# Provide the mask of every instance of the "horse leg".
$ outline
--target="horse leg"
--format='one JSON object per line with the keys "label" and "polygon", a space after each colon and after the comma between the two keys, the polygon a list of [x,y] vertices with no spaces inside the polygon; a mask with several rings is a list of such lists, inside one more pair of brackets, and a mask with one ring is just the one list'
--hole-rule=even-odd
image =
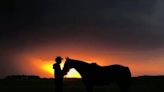
{"label": "horse leg", "polygon": [[120,89],[120,92],[129,92],[131,84],[131,82],[129,81],[121,81],[117,83],[119,84],[118,85]]}
{"label": "horse leg", "polygon": [[86,85],[87,92],[93,92],[93,86],[91,85]]}
{"label": "horse leg", "polygon": [[129,92],[129,88],[124,86],[125,85],[120,85],[119,83],[120,91],[121,92]]}

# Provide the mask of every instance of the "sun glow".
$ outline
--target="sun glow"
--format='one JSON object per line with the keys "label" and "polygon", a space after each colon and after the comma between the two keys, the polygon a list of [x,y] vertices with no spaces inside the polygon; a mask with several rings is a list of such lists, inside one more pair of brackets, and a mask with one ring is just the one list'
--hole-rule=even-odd
{"label": "sun glow", "polygon": [[[43,72],[45,73],[43,74],[47,74],[44,76],[53,77],[54,76],[54,72],[53,65],[54,61],[50,60],[42,61],[44,60],[38,60],[37,64],[38,62],[40,65],[39,64],[39,69]],[[66,77],[65,75],[64,77],[69,78],[81,78],[80,74],[74,69],[69,69],[71,70],[67,73]],[[64,64],[65,63],[61,63],[61,68],[63,68]],[[35,63],[35,65],[36,65],[36,64]],[[38,64],[37,65],[38,67]]]}
{"label": "sun glow", "polygon": [[52,65],[53,64],[47,63],[43,65],[42,64],[41,68],[43,71],[49,73],[49,74],[53,75],[53,71],[54,71],[52,67]]}
{"label": "sun glow", "polygon": [[80,74],[74,69],[69,69],[71,70],[67,73],[66,78],[81,78]]}

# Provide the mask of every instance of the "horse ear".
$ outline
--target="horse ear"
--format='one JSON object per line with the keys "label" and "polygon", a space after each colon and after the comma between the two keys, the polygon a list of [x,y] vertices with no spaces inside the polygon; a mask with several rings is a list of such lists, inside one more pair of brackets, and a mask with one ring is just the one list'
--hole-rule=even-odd
{"label": "horse ear", "polygon": [[65,57],[66,60],[70,58],[69,57]]}

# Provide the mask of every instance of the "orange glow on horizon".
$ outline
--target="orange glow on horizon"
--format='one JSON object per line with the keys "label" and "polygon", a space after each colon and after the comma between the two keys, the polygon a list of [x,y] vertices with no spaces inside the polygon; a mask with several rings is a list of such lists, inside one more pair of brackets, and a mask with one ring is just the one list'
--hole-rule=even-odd
{"label": "orange glow on horizon", "polygon": [[[132,53],[124,54],[110,53],[103,51],[105,52],[100,52],[95,50],[93,51],[76,49],[74,50],[63,50],[59,51],[54,49],[55,50],[51,50],[47,51],[47,48],[45,51],[40,49],[35,52],[36,53],[30,54],[33,52],[25,52],[17,57],[16,58],[17,61],[20,61],[19,65],[20,71],[21,69],[22,73],[29,74],[33,74],[41,76],[39,77],[53,78],[54,76],[54,71],[52,65],[53,67],[54,60],[53,60],[56,55],[57,57],[56,53],[57,53],[63,57],[68,56],[71,58],[80,60],[85,61],[89,63],[93,63],[92,62],[99,64],[97,65],[105,66],[114,64],[118,64],[122,65],[127,66],[131,69],[131,72],[133,76],[148,75],[157,75],[162,74],[164,73],[163,70],[164,70],[163,65],[164,63],[161,64],[161,61],[162,63],[164,59],[163,57],[157,58],[140,58],[142,59],[137,58],[141,55],[136,56],[134,55],[138,55],[136,53],[130,54]],[[71,69],[65,77],[74,78],[81,78],[80,74],[74,69]],[[29,61],[28,64],[25,65],[23,61]],[[61,65],[61,67],[63,67],[65,59]],[[155,62],[152,61],[159,61],[159,63]],[[20,57],[20,60],[18,60],[18,57]],[[42,53],[40,52],[41,50],[42,52]],[[54,52],[55,51],[57,52]]]}

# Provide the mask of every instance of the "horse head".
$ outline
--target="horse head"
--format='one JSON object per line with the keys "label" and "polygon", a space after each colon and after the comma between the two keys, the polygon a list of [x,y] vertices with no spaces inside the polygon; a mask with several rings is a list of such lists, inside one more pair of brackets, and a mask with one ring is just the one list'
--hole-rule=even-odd
{"label": "horse head", "polygon": [[74,64],[71,59],[67,57],[63,68],[63,74],[66,75],[69,71],[72,67],[73,69],[73,64]]}

